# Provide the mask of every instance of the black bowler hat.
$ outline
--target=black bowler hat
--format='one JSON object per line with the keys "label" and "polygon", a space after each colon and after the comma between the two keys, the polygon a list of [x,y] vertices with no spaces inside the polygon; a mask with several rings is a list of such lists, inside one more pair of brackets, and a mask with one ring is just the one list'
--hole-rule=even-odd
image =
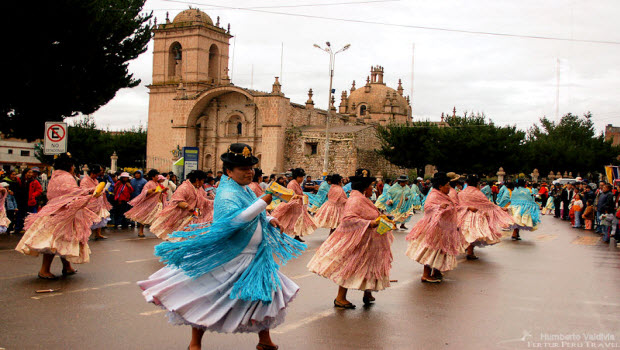
{"label": "black bowler hat", "polygon": [[252,153],[252,149],[249,145],[241,143],[232,143],[229,147],[226,153],[222,154],[220,158],[225,163],[235,166],[251,166],[256,164],[260,161]]}
{"label": "black bowler hat", "polygon": [[397,182],[408,182],[409,180],[408,175],[400,175],[398,179],[397,178]]}
{"label": "black bowler hat", "polygon": [[377,180],[376,179],[376,178],[371,176],[371,174],[370,170],[362,168],[358,168],[355,173],[355,176],[350,176],[349,179],[352,182],[363,182],[369,184]]}

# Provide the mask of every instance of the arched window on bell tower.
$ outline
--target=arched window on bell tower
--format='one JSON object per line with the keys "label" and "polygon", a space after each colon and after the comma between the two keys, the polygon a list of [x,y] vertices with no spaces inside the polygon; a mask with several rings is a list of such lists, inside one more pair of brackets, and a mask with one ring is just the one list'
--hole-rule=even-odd
{"label": "arched window on bell tower", "polygon": [[213,44],[210,47],[209,52],[208,73],[209,81],[216,84],[220,82],[220,68],[219,64],[220,54],[217,45]]}
{"label": "arched window on bell tower", "polygon": [[183,55],[182,50],[180,43],[176,42],[170,46],[168,57],[168,78],[174,80],[180,80],[182,76],[181,71]]}

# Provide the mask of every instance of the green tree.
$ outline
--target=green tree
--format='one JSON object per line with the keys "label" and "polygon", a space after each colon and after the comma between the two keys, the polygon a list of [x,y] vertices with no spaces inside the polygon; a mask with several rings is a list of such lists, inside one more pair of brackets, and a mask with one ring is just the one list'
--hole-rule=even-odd
{"label": "green tree", "polygon": [[[93,117],[85,117],[69,123],[68,132],[68,140],[67,149],[80,165],[85,164],[92,164],[96,163],[106,167],[110,165],[110,157],[115,151],[119,157],[118,164],[119,167],[132,167],[143,168],[146,155],[146,129],[142,126],[136,126],[129,129],[117,132],[112,132],[98,129]],[[53,164],[53,156],[43,156],[42,147],[36,147],[35,154],[38,159],[44,163],[49,164]]]}
{"label": "green tree", "polygon": [[617,162],[617,156],[620,152],[620,147],[613,147],[610,141],[605,141],[603,133],[596,134],[591,113],[589,112],[582,117],[570,113],[563,116],[559,123],[554,122],[545,117],[540,119],[540,125],[534,125],[528,130],[527,139],[528,166],[530,170],[536,168],[545,175],[550,171],[571,171],[575,176],[580,173],[583,177],[590,172],[602,172],[605,165]]}
{"label": "green tree", "polygon": [[22,1],[3,1],[0,8],[6,15],[2,22],[4,54],[0,56],[0,62],[7,87],[0,96],[0,131],[7,135],[34,140],[44,133],[44,121],[60,121],[67,117],[92,113],[111,100],[119,89],[136,86],[141,82],[128,72],[128,63],[144,52],[151,37],[152,26],[148,23],[152,15],[141,13],[145,0],[59,0],[33,3]]}
{"label": "green tree", "polygon": [[462,116],[451,116],[445,120],[450,127],[441,127],[437,123],[425,122],[417,122],[410,125],[392,125],[378,128],[378,135],[382,143],[380,153],[393,163],[400,166],[417,169],[419,174],[426,164],[436,165],[440,170],[467,173],[489,174],[495,172],[501,166],[508,170],[520,172],[522,163],[520,152],[523,148],[525,133],[518,130],[513,126],[496,126],[482,114],[465,114]]}

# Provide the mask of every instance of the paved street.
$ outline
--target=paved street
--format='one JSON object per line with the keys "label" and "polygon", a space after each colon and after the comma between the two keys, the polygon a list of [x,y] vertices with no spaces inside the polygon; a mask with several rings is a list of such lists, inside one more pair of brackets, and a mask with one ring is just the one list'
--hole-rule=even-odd
{"label": "paved street", "polygon": [[[286,322],[272,332],[274,340],[283,349],[517,349],[552,347],[565,348],[611,346],[620,347],[620,250],[601,244],[598,235],[569,228],[569,223],[545,216],[538,232],[522,232],[523,241],[513,242],[508,239],[493,247],[476,250],[479,261],[466,261],[463,256],[457,269],[446,274],[444,282],[438,285],[420,283],[422,266],[404,256],[406,231],[397,231],[393,249],[395,259],[391,278],[399,281],[387,290],[376,294],[377,302],[371,307],[362,307],[362,292],[351,290],[349,299],[358,305],[357,310],[336,310],[331,306],[338,287],[330,281],[309,273],[305,267],[314,252],[327,236],[327,230],[320,230],[307,239],[309,250],[282,270],[302,287],[300,293],[289,308]],[[108,240],[91,242],[92,260],[90,264],[78,265],[79,273],[69,278],[48,282],[35,277],[42,259],[24,256],[12,250],[18,241],[16,237],[0,236],[0,348],[11,349],[187,349],[191,328],[168,325],[164,312],[144,300],[136,283],[162,266],[153,255],[153,247],[161,241],[149,234],[146,239],[137,239],[135,230],[107,231]],[[202,349],[254,349],[257,342],[255,334],[237,335],[206,333]],[[61,288],[56,293],[36,294],[36,289]],[[60,262],[57,258],[52,265],[53,273],[60,274]],[[598,340],[585,340],[588,335],[598,336]],[[407,226],[420,219],[420,213]]]}

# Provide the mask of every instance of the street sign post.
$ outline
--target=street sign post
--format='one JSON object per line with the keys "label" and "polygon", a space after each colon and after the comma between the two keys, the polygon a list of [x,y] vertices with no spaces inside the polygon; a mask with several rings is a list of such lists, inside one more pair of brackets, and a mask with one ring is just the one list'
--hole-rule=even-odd
{"label": "street sign post", "polygon": [[183,150],[184,166],[183,177],[186,177],[188,173],[194,170],[198,170],[199,151],[198,147],[184,147]]}
{"label": "street sign post", "polygon": [[44,154],[49,155],[65,153],[67,150],[67,144],[68,132],[67,123],[61,122],[46,122],[45,125],[44,148]]}

